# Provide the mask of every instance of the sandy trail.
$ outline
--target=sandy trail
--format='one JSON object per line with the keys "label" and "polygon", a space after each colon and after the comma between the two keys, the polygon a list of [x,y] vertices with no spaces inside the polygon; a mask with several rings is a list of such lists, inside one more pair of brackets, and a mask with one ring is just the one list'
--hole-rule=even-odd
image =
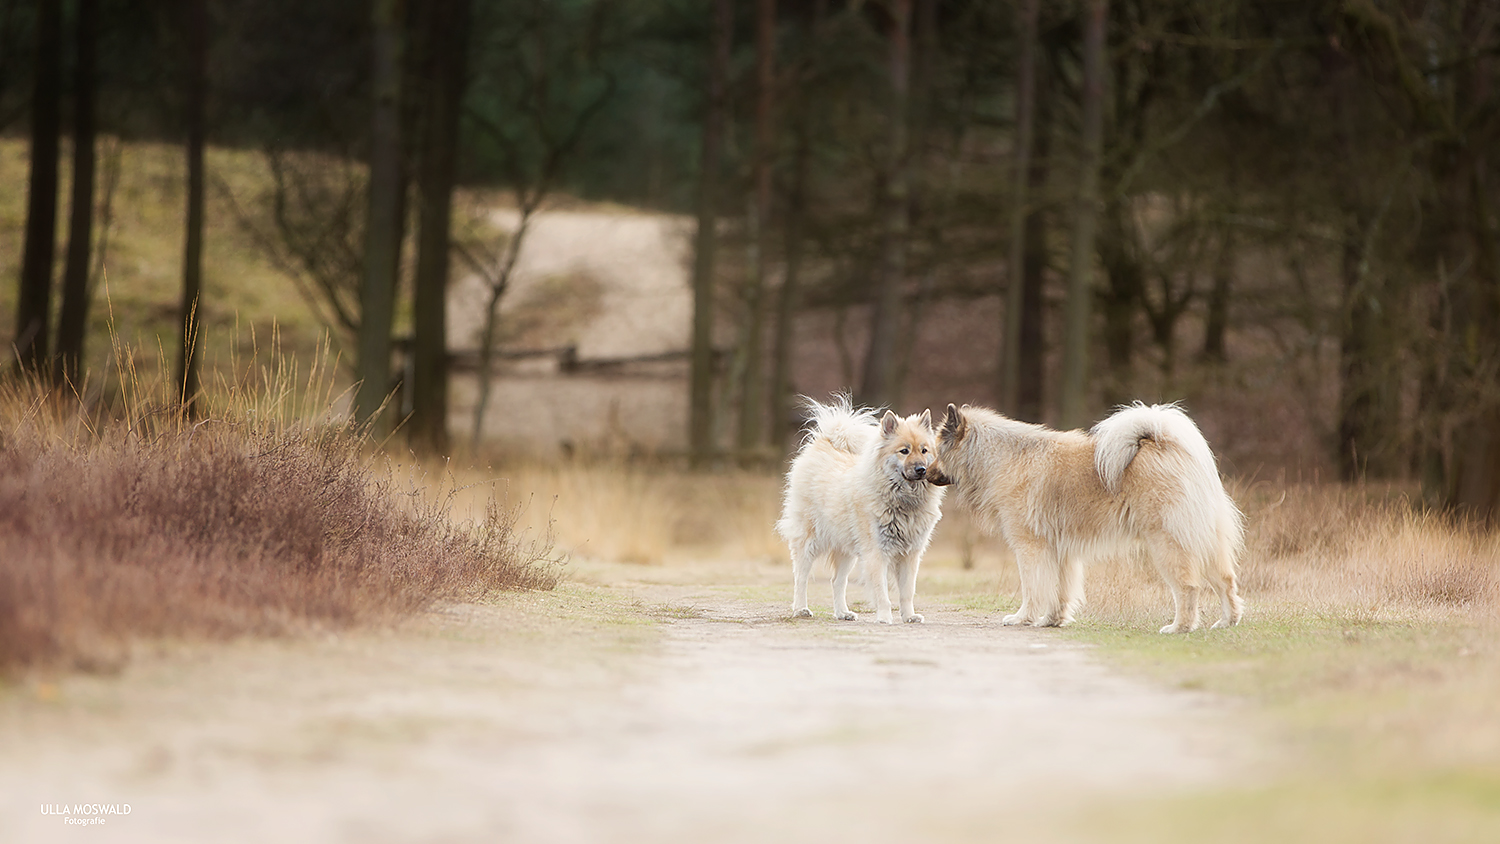
{"label": "sandy trail", "polygon": [[[447,608],[393,632],[183,648],[139,657],[120,678],[68,677],[55,688],[32,681],[0,693],[0,840],[6,841],[803,841],[900,835],[927,840],[992,840],[1102,798],[1215,784],[1246,769],[1248,756],[1230,705],[1199,693],[1160,689],[1108,670],[1086,650],[1047,632],[1000,627],[997,615],[923,602],[928,624],[894,626],[790,619],[777,591],[771,588],[614,580],[565,586],[558,593],[502,597],[492,604]],[[89,802],[130,804],[131,814],[81,829],[40,808]]]}

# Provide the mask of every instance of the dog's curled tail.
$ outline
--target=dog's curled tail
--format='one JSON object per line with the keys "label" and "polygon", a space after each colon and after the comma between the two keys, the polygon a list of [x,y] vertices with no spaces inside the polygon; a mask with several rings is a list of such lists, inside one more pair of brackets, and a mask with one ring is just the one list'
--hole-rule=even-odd
{"label": "dog's curled tail", "polygon": [[811,424],[805,434],[803,448],[820,439],[824,440],[837,449],[853,454],[860,453],[878,426],[874,411],[867,408],[854,409],[851,397],[845,393],[835,393],[827,405],[804,395],[801,400]]}
{"label": "dog's curled tail", "polygon": [[1194,491],[1206,493],[1216,491],[1222,495],[1215,458],[1202,434],[1190,418],[1176,404],[1148,405],[1138,402],[1124,407],[1095,425],[1091,432],[1095,445],[1095,464],[1098,475],[1111,495],[1119,493],[1123,476],[1146,439],[1179,450],[1186,459],[1189,476],[1185,479]]}

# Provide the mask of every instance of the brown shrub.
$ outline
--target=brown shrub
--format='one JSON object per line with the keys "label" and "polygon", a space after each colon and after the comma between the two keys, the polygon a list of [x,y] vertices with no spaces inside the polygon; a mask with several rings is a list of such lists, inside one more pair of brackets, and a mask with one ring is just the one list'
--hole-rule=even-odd
{"label": "brown shrub", "polygon": [[165,426],[149,440],[118,425],[70,443],[34,421],[3,420],[1,413],[0,485],[0,669],[47,664],[87,668],[116,661],[126,642],[137,636],[271,634],[306,626],[341,626],[417,610],[439,599],[472,599],[495,589],[551,588],[560,575],[550,560],[550,538],[516,531],[521,508],[500,508],[491,498],[484,517],[465,524],[450,519],[450,500],[397,490],[392,480],[373,471],[352,433],[277,425],[255,428],[223,421]]}

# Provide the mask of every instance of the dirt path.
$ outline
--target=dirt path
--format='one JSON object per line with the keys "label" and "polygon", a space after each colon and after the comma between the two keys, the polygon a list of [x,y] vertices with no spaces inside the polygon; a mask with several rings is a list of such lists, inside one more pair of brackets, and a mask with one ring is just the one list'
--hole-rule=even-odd
{"label": "dirt path", "polygon": [[[121,678],[77,677],[0,692],[0,841],[16,841],[799,841],[902,836],[928,840],[997,840],[1096,798],[1214,783],[1243,769],[1247,756],[1228,705],[1200,694],[1158,689],[1107,670],[1085,650],[1044,632],[1001,628],[996,615],[925,603],[928,624],[891,627],[817,619],[791,621],[774,588],[638,582],[613,578],[614,583],[567,585],[557,594],[508,596],[491,605],[454,607],[391,633],[182,649],[139,657]],[[132,813],[79,829],[40,806],[128,802]]]}

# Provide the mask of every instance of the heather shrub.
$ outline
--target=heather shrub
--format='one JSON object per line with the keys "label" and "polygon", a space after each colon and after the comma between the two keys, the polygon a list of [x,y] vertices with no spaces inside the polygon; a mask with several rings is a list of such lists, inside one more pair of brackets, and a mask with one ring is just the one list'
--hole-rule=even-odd
{"label": "heather shrub", "polygon": [[132,641],[145,637],[277,634],[296,629],[343,626],[393,618],[444,600],[472,600],[499,589],[551,588],[559,577],[548,534],[518,530],[522,505],[502,505],[491,496],[482,516],[460,522],[452,516],[453,490],[445,494],[415,483],[404,489],[390,470],[379,470],[357,433],[346,426],[301,425],[263,415],[258,421],[226,415],[190,423],[157,413],[151,425],[140,424],[148,414],[125,414],[118,421],[65,419],[51,399],[20,390],[0,403],[0,669],[37,665],[89,668],[119,664]]}

